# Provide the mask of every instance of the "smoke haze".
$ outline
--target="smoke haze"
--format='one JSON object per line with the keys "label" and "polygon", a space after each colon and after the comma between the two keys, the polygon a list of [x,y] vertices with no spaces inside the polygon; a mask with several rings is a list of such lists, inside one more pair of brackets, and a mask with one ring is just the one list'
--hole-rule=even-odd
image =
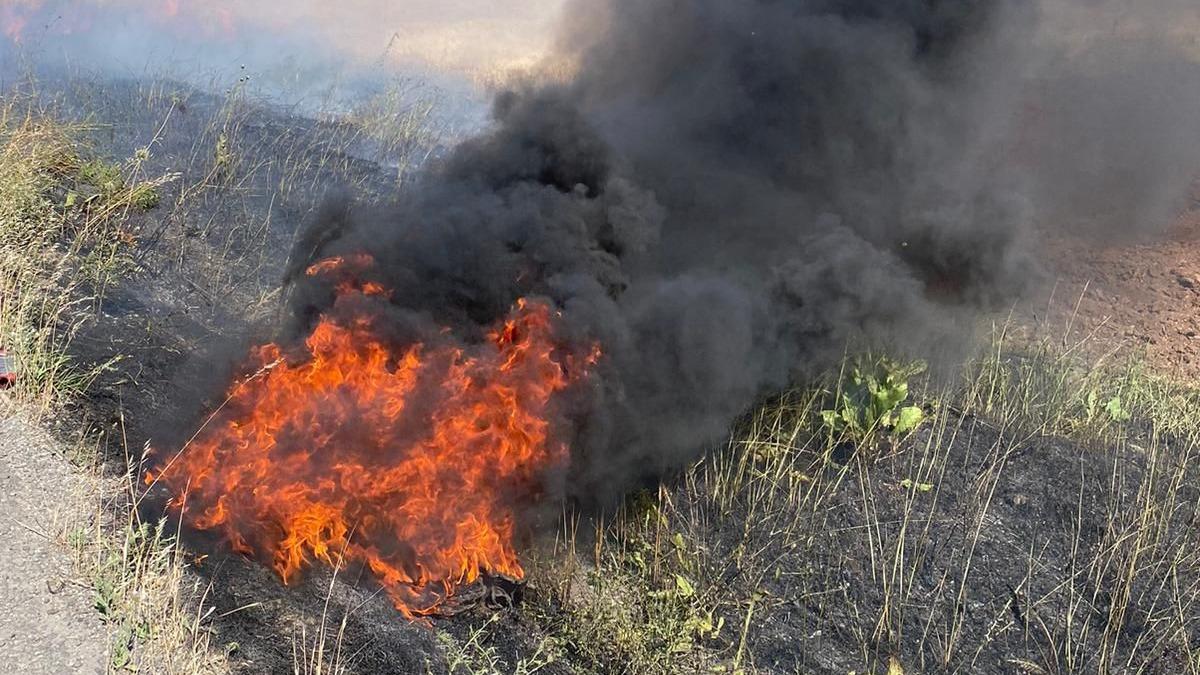
{"label": "smoke haze", "polygon": [[1083,3],[1060,0],[1045,3],[1042,25],[1035,39],[1037,58],[1028,74],[1022,121],[1019,169],[1026,177],[1028,194],[1045,226],[1122,240],[1161,233],[1187,201],[1200,150],[1200,13],[1193,3],[1165,0],[1134,4],[1107,0]]}
{"label": "smoke haze", "polygon": [[1046,234],[1139,238],[1161,231],[1193,181],[1200,144],[1200,71],[1196,60],[1197,11],[1182,0],[1127,3],[1074,0],[612,0],[511,2],[79,3],[27,1],[2,5],[6,32],[22,52],[58,57],[103,54],[132,64],[145,57],[141,36],[214,48],[206,59],[295,58],[297,64],[362,64],[383,58],[461,73],[544,62],[566,77],[522,80],[496,96],[488,129],[454,149],[387,208],[332,199],[304,229],[288,266],[291,297],[284,339],[300,340],[318,315],[349,318],[364,308],[339,305],[329,280],[301,273],[311,263],[329,256],[369,252],[378,264],[366,274],[394,294],[367,299],[398,347],[416,341],[473,344],[522,297],[548,299],[560,313],[556,327],[570,351],[598,342],[605,350],[594,377],[561,397],[557,434],[574,448],[570,477],[555,488],[573,498],[606,500],[640,480],[671,470],[722,437],[732,419],[760,396],[835,363],[849,349],[876,347],[949,362],[966,347],[980,311],[1006,306],[1048,272],[1033,253]]}
{"label": "smoke haze", "polygon": [[418,75],[444,86],[486,84],[538,62],[548,50],[560,0],[493,1],[461,0],[454,2],[359,0],[328,2],[314,0],[242,2],[238,0],[3,0],[0,4],[0,69],[10,77],[28,65],[82,70],[115,77],[169,77],[223,90],[245,75],[266,95],[289,102],[322,94],[332,87],[353,89],[356,80],[396,73]]}
{"label": "smoke haze", "polygon": [[[1009,75],[981,86],[969,75],[1004,49],[1008,35],[991,30],[1009,8],[997,3],[956,4],[953,10],[885,3],[712,2],[577,3],[568,8],[563,58],[578,65],[571,82],[520,87],[496,98],[492,130],[462,145],[394,208],[381,212],[340,205],[313,223],[294,256],[294,272],[323,257],[367,250],[380,262],[374,280],[396,291],[387,305],[398,340],[433,339],[441,325],[454,327],[453,339],[471,341],[521,297],[546,297],[561,310],[561,331],[580,345],[596,341],[606,350],[595,379],[566,404],[563,430],[574,449],[572,496],[618,494],[637,478],[667,471],[723,435],[731,419],[762,393],[784,386],[790,378],[827,366],[849,345],[952,345],[962,333],[963,307],[1007,297],[1026,275],[1026,258],[1019,253],[1027,219],[992,168],[977,161],[995,135],[971,113],[1015,85]],[[298,327],[307,328],[315,315],[339,311],[323,281],[291,274]]]}
{"label": "smoke haze", "polygon": [[[407,340],[450,324],[457,339],[472,340],[521,296],[547,297],[561,310],[562,330],[581,344],[597,339],[606,351],[590,390],[577,392],[563,418],[576,455],[569,490],[574,496],[618,494],[635,480],[671,469],[723,435],[731,419],[760,395],[834,363],[849,348],[880,347],[943,360],[962,349],[978,311],[1013,301],[1042,270],[1031,251],[1039,235],[1067,227],[1086,234],[1137,234],[1160,229],[1193,178],[1200,116],[1195,62],[1165,32],[1147,27],[1119,41],[1089,38],[1090,23],[1049,42],[1044,22],[1072,17],[1021,1],[895,2],[879,0],[620,2],[569,3],[555,56],[573,67],[569,81],[519,86],[495,99],[493,128],[458,148],[394,209],[380,212],[339,205],[335,217],[313,222],[296,263],[367,249],[381,261],[380,282],[397,290],[388,310]],[[331,310],[328,291],[295,277],[298,322]],[[1144,13],[1146,26],[1173,13],[1165,6]],[[1105,7],[1082,10],[1091,23],[1103,24]]]}

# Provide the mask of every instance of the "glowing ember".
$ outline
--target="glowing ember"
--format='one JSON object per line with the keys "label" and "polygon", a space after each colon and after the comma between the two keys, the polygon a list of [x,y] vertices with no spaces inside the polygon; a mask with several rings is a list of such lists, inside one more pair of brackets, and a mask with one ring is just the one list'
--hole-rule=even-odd
{"label": "glowing ember", "polygon": [[[543,472],[566,461],[566,448],[550,439],[550,400],[597,359],[598,350],[579,358],[563,356],[554,341],[551,310],[544,303],[519,301],[508,317],[478,347],[414,346],[395,352],[378,339],[369,314],[339,323],[323,316],[306,340],[307,352],[299,359],[272,343],[255,349],[251,357],[255,375],[232,388],[227,401],[191,443],[146,482],[163,481],[175,495],[172,503],[195,528],[221,530],[236,550],[270,559],[286,584],[313,560],[330,565],[353,561],[366,562],[405,616],[430,614],[460,586],[488,571],[519,578],[524,575],[513,544],[516,512],[538,494]],[[372,262],[367,256],[318,262],[307,273],[334,275],[340,299],[381,293],[377,285],[348,282],[349,273]]]}

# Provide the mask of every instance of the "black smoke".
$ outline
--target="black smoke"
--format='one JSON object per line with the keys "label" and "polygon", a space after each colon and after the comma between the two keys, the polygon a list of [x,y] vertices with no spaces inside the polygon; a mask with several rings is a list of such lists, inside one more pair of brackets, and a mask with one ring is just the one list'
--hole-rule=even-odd
{"label": "black smoke", "polygon": [[559,330],[567,344],[601,343],[605,352],[595,376],[568,397],[561,434],[573,448],[569,496],[605,500],[639,480],[674,468],[725,435],[729,422],[761,395],[835,363],[848,349],[879,346],[929,358],[960,348],[979,309],[1010,302],[1036,274],[1029,250],[1036,213],[1012,155],[1036,13],[1031,3],[1012,0],[606,0],[570,4],[557,56],[574,74],[565,81],[522,84],[496,97],[492,128],[462,145],[386,209],[333,200],[307,228],[292,255],[288,335],[303,335],[315,316],[341,312],[326,281],[300,273],[309,263],[333,255],[368,252],[378,261],[372,278],[395,290],[389,301],[373,298],[398,344],[422,339],[474,342],[521,297],[546,298],[561,311]]}

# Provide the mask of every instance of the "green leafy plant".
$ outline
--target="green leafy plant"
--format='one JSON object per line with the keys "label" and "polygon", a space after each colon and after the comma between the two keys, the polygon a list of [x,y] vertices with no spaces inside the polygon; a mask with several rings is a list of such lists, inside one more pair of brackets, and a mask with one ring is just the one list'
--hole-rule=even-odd
{"label": "green leafy plant", "polygon": [[935,485],[931,483],[918,482],[909,478],[901,480],[900,486],[907,490],[914,490],[920,493],[926,493],[932,491]]}
{"label": "green leafy plant", "polygon": [[125,188],[125,182],[119,165],[98,160],[91,160],[81,165],[77,176],[81,182],[95,189],[101,196],[108,197],[113,195]]}
{"label": "green leafy plant", "polygon": [[906,434],[917,428],[924,419],[924,412],[920,406],[904,405],[909,395],[909,379],[925,371],[924,363],[902,365],[885,357],[873,362],[860,361],[853,366],[833,397],[833,406],[820,412],[823,426],[833,434],[859,441],[866,440],[871,434],[882,432],[898,436]]}
{"label": "green leafy plant", "polygon": [[1082,402],[1082,418],[1075,421],[1080,425],[1116,423],[1121,424],[1127,422],[1131,419],[1131,414],[1119,393],[1107,398],[1102,398],[1097,388],[1089,388],[1087,395]]}
{"label": "green leafy plant", "polygon": [[161,201],[161,196],[155,185],[148,183],[136,186],[131,192],[130,198],[133,205],[137,208],[144,211],[152,209],[158,206]]}

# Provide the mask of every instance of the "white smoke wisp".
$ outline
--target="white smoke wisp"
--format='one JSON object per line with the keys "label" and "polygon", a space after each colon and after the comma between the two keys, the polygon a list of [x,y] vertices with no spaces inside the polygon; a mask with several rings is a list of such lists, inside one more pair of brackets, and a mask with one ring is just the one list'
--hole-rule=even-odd
{"label": "white smoke wisp", "polygon": [[0,4],[0,72],[11,75],[23,64],[85,66],[110,76],[137,77],[150,73],[193,78],[200,73],[215,80],[246,71],[260,78],[275,78],[280,89],[288,81],[353,77],[369,68],[430,74],[478,83],[499,82],[510,72],[531,69],[547,55],[558,20],[561,0],[460,0],[456,2],[361,0],[334,3],[323,0],[206,0],[3,0]]}

